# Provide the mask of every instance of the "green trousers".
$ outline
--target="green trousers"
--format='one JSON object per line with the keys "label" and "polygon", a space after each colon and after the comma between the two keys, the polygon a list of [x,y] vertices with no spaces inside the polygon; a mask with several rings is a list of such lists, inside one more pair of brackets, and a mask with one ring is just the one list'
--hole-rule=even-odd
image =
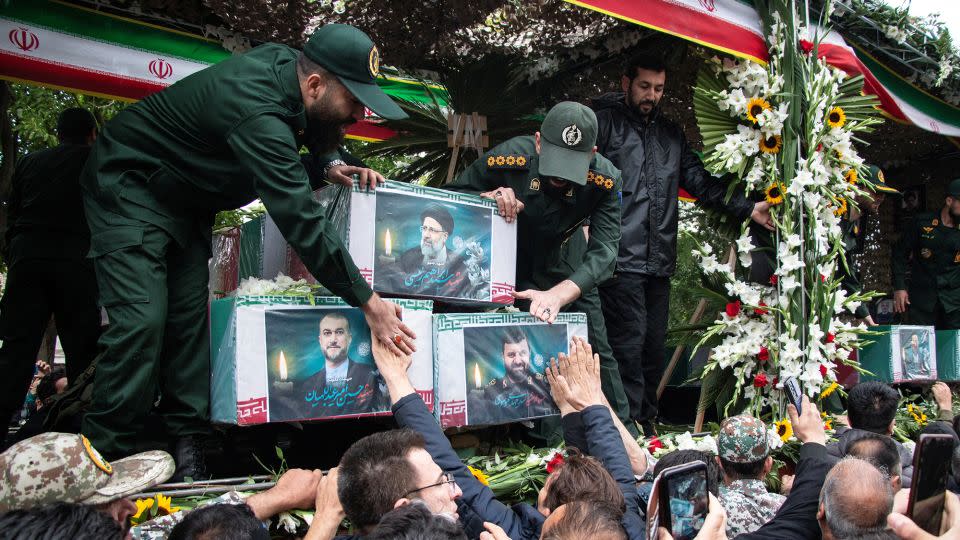
{"label": "green trousers", "polygon": [[[562,309],[566,312],[581,312],[586,314],[588,323],[588,340],[594,352],[600,355],[601,381],[602,390],[612,409],[627,427],[632,425],[629,415],[629,404],[623,386],[619,369],[608,342],[598,291],[596,287]],[[551,446],[558,444],[563,440],[562,425],[560,416],[545,418],[537,422],[531,435]]]}
{"label": "green trousers", "polygon": [[88,197],[86,201],[87,218],[91,231],[91,257],[94,261],[101,305],[106,308],[109,323],[99,342],[101,352],[97,359],[92,403],[83,421],[83,431],[97,449],[110,456],[125,455],[144,448],[137,433],[146,428],[148,414],[158,413],[168,437],[201,434],[208,430],[210,369],[207,319],[209,239],[203,226],[196,227],[196,235],[181,246],[163,229],[155,225],[104,211]]}
{"label": "green trousers", "polygon": [[594,288],[566,307],[564,311],[585,313],[588,321],[588,340],[594,352],[600,355],[601,383],[603,392],[613,410],[625,425],[630,425],[629,404],[624,389],[618,365],[608,341],[598,290]]}

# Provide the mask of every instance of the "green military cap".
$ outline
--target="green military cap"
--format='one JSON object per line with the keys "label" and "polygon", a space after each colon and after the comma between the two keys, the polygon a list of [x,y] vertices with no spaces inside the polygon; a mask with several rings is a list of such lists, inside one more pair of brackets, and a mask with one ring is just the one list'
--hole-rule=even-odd
{"label": "green military cap", "polygon": [[375,113],[384,118],[394,120],[404,119],[408,116],[380,89],[376,82],[379,72],[380,55],[377,47],[365,33],[353,26],[341,24],[328,24],[315,30],[303,48],[303,54],[336,76],[341,83],[361,102]]}
{"label": "green military cap", "polygon": [[587,175],[597,137],[597,120],[593,111],[584,105],[573,102],[561,102],[554,106],[547,114],[540,128],[541,145],[539,161],[539,175],[544,176],[556,177],[581,185],[586,185]]}
{"label": "green military cap", "polygon": [[767,457],[769,453],[768,436],[766,425],[760,420],[751,416],[741,415],[728,418],[721,424],[717,441],[718,455],[725,460],[736,463],[750,463],[758,461]]}
{"label": "green military cap", "polygon": [[947,196],[955,197],[960,197],[960,177],[950,182],[948,186],[947,192]]}
{"label": "green military cap", "polygon": [[138,493],[165,481],[173,474],[175,466],[173,458],[165,451],[148,451],[112,462],[106,462],[83,435],[47,432],[16,443],[0,455],[0,513],[57,502],[66,502],[93,505],[106,503]]}
{"label": "green military cap", "polygon": [[864,170],[864,179],[871,182],[874,186],[874,190],[877,192],[896,195],[902,195],[899,191],[887,185],[885,179],[883,171],[877,165],[868,165]]}

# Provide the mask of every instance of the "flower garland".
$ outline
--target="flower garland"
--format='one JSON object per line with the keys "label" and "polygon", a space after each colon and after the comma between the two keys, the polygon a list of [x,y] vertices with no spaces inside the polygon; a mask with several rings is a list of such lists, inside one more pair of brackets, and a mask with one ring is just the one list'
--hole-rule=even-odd
{"label": "flower garland", "polygon": [[[775,418],[785,418],[784,379],[796,378],[810,398],[832,392],[837,364],[856,364],[849,359],[866,327],[842,321],[839,314],[852,311],[875,293],[848,295],[840,286],[843,252],[841,221],[867,182],[858,180],[864,162],[853,146],[857,133],[868,132],[881,121],[874,111],[875,99],[861,95],[862,77],[851,78],[817,58],[819,39],[826,31],[814,35],[794,23],[798,18],[782,0],[772,0],[764,16],[771,61],[765,66],[753,62],[714,58],[700,71],[694,96],[695,110],[704,143],[704,165],[714,175],[732,177],[730,193],[737,189],[768,201],[777,230],[773,237],[776,269],[768,285],[742,281],[735,269],[718,261],[709,245],[698,244],[696,253],[706,280],[729,299],[726,309],[703,334],[698,346],[713,346],[711,358],[704,370],[704,384],[733,386],[723,414],[735,405],[756,415],[770,407]],[[745,224],[735,244],[740,268],[752,265],[753,242]],[[788,424],[778,425],[779,431],[789,431]],[[823,20],[830,20],[828,3]]]}

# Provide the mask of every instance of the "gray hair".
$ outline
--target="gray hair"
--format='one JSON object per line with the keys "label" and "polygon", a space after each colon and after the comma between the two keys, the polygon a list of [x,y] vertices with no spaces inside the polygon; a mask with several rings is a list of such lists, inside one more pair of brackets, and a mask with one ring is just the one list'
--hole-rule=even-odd
{"label": "gray hair", "polygon": [[820,503],[824,510],[824,518],[828,527],[837,540],[849,540],[865,538],[885,538],[886,518],[892,510],[894,495],[888,476],[867,461],[849,455],[835,465],[828,474],[820,494]]}

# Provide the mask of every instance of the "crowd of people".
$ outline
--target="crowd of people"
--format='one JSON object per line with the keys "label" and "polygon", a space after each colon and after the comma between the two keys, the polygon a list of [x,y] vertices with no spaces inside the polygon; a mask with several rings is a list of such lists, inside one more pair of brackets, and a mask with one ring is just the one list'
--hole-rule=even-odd
{"label": "crowd of people", "polygon": [[[504,220],[517,223],[516,305],[548,324],[563,310],[586,313],[589,335],[578,338],[545,371],[551,395],[560,412],[560,423],[541,422],[541,430],[560,432],[569,448],[563,465],[549,475],[534,504],[504,505],[462,462],[405,373],[418,337],[402,321],[400,307],[373,292],[311,191],[332,183],[374,189],[384,178],[341,149],[344,130],[370,110],[383,119],[402,119],[406,115],[378,86],[380,52],[366,34],[349,25],[325,25],[314,32],[301,51],[270,43],[196,73],[127,108],[100,129],[90,112],[77,108],[63,112],[57,125],[60,146],[28,155],[17,164],[8,241],[9,282],[0,309],[0,419],[14,416],[29,391],[31,419],[0,458],[0,538],[122,538],[136,506],[127,498],[169,479],[202,478],[206,473],[200,440],[209,430],[210,344],[206,329],[211,225],[217,212],[260,199],[310,272],[333,293],[362,310],[371,335],[373,355],[399,429],[375,433],[355,442],[330,472],[288,470],[271,490],[245,498],[231,493],[220,503],[161,519],[132,531],[142,538],[266,538],[263,520],[293,508],[316,508],[308,539],[333,538],[346,517],[356,535],[374,538],[609,539],[671,536],[663,527],[647,531],[651,485],[635,480],[673,465],[701,461],[710,472],[708,513],[697,538],[921,538],[894,493],[911,482],[911,452],[890,438],[898,393],[879,383],[863,383],[850,390],[849,428],[828,446],[820,413],[805,397],[800,412],[790,406],[794,432],[803,444],[787,494],[769,494],[761,481],[772,468],[766,427],[757,417],[728,417],[721,427],[717,455],[679,451],[656,461],[637,444],[638,434],[654,435],[669,302],[669,278],[676,268],[677,194],[682,186],[700,202],[753,225],[759,233],[773,228],[769,202],[753,202],[709,175],[677,126],[659,111],[668,68],[660,59],[643,54],[626,63],[618,93],[594,99],[593,108],[569,101],[552,106],[536,134],[508,139],[473,163],[446,188],[491,198]],[[39,340],[52,313],[67,355],[65,373],[34,365]],[[947,240],[910,235],[901,261],[921,265],[928,277],[937,270],[928,243]],[[960,181],[953,182],[940,215],[929,226],[951,229],[960,209]],[[148,417],[159,418],[170,445],[164,450],[147,448],[141,430]],[[948,493],[943,533],[960,538],[960,509],[955,495]],[[956,311],[948,278],[933,317],[947,325]],[[879,170],[871,173],[877,191],[858,202],[874,212],[888,189]],[[449,235],[449,219],[423,216],[429,234]],[[863,234],[856,211],[845,216],[852,241]],[[898,309],[907,310],[906,282],[898,265]]]}
{"label": "crowd of people", "polygon": [[[46,433],[24,440],[0,455],[0,538],[149,539],[269,539],[265,521],[292,509],[315,509],[306,540],[341,538],[528,540],[633,539],[646,538],[651,477],[683,463],[702,462],[707,466],[709,509],[695,539],[934,539],[906,516],[913,452],[892,438],[899,393],[879,382],[863,382],[850,389],[846,426],[836,429],[837,440],[829,443],[820,411],[804,396],[800,414],[793,405],[787,406],[795,435],[802,443],[793,476],[783,476],[782,493],[769,493],[763,480],[771,469],[771,449],[767,427],[757,418],[740,415],[723,420],[717,439],[717,453],[679,449],[654,459],[623,426],[602,393],[600,358],[583,338],[573,338],[569,354],[552,359],[547,373],[551,395],[561,409],[566,458],[548,476],[534,504],[505,505],[462,461],[406,375],[411,359],[374,342],[374,358],[386,384],[398,428],[372,434],[355,442],[330,471],[294,469],[285,472],[272,488],[245,498],[234,491],[194,510],[176,512],[129,529],[129,519],[138,509],[129,498],[168,479],[175,469],[172,457],[163,451],[144,452],[110,463],[80,434]],[[923,432],[952,434],[954,444],[940,538],[960,538],[960,440],[956,433],[960,417],[953,419],[951,393],[945,384],[938,382],[933,391],[942,415]],[[660,539],[673,538],[664,527],[652,532]],[[344,518],[350,522],[351,534],[339,536]]]}

